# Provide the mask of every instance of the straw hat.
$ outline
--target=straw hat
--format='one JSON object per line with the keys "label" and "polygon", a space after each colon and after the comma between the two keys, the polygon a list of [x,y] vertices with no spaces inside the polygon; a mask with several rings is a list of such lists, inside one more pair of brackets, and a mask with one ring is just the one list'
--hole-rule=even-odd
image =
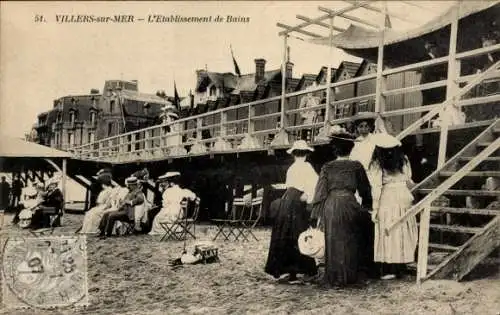
{"label": "straw hat", "polygon": [[38,192],[35,187],[27,187],[25,190],[25,195],[31,197],[35,196],[39,193]]}
{"label": "straw hat", "polygon": [[396,138],[386,133],[378,133],[373,135],[372,135],[371,139],[372,143],[379,147],[384,148],[393,148],[402,145],[400,141]]}
{"label": "straw hat", "polygon": [[132,176],[130,177],[125,180],[125,184],[128,186],[129,185],[133,185],[138,184],[138,179],[136,177]]}
{"label": "straw hat", "polygon": [[325,249],[325,237],[323,232],[318,229],[314,229],[310,228],[299,235],[298,241],[298,245],[300,253],[313,258],[320,259],[324,257]]}
{"label": "straw hat", "polygon": [[168,172],[158,177],[158,181],[164,181],[170,179],[168,178],[176,177],[181,175],[180,172],[174,171],[170,172]]}
{"label": "straw hat", "polygon": [[299,140],[294,142],[291,148],[287,150],[288,155],[289,154],[292,154],[294,150],[308,151],[312,152],[315,150],[307,144],[306,141],[302,140]]}

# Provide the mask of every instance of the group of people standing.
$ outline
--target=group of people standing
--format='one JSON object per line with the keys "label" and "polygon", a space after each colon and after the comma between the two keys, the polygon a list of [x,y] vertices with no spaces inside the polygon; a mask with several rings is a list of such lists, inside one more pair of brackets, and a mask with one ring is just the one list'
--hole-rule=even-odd
{"label": "group of people standing", "polygon": [[[357,283],[362,273],[384,279],[392,279],[402,275],[406,264],[414,261],[417,238],[417,228],[415,218],[386,235],[384,230],[411,207],[413,198],[409,188],[412,184],[411,169],[408,159],[403,152],[399,140],[386,133],[373,134],[374,118],[358,117],[357,123],[357,138],[338,126],[333,126],[330,138],[330,143],[335,159],[325,164],[318,175],[306,159],[313,150],[304,140],[296,141],[288,153],[294,156],[294,162],[287,171],[286,190],[283,196],[272,203],[271,210],[275,215],[275,219],[265,271],[280,281],[292,283],[313,281],[329,287],[344,286]],[[299,235],[310,227],[319,228],[324,234],[324,259],[325,273],[319,280],[317,276],[319,261],[300,253],[298,243]],[[301,280],[297,275],[304,275]]]}

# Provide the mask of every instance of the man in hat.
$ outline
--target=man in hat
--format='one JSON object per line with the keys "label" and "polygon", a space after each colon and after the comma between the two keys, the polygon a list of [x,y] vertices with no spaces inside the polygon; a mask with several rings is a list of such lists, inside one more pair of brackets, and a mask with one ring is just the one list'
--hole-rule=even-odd
{"label": "man in hat", "polygon": [[372,133],[374,129],[375,119],[371,115],[359,113],[357,118],[355,121],[356,131],[358,135],[355,141],[356,141],[350,155],[350,159],[359,161],[367,172],[375,147],[371,140]]}
{"label": "man in hat", "polygon": [[135,177],[128,177],[125,182],[129,192],[122,202],[118,206],[118,211],[110,212],[105,213],[102,218],[99,226],[100,232],[101,237],[111,236],[116,221],[134,222],[135,217],[134,212],[136,206],[141,205],[145,202],[144,194],[141,191],[138,179]]}
{"label": "man in hat", "polygon": [[[59,188],[60,180],[61,179],[55,176],[47,182],[46,190],[41,193],[42,202],[33,215],[32,220],[32,227],[37,228],[44,228],[54,226],[59,226],[63,208],[64,206],[64,199],[61,191]],[[51,216],[57,216],[52,223],[51,221]]]}

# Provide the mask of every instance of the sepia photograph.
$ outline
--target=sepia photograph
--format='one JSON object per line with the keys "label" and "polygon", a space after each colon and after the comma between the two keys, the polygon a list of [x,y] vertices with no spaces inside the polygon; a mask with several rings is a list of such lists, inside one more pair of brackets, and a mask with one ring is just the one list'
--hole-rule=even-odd
{"label": "sepia photograph", "polygon": [[0,315],[55,314],[471,314],[500,315],[500,0],[414,1],[199,1],[0,1]]}

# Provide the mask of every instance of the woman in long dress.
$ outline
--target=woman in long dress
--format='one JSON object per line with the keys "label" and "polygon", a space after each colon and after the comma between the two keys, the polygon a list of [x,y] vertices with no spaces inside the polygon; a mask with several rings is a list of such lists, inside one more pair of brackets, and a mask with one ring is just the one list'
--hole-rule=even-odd
{"label": "woman in long dress", "polygon": [[415,253],[418,237],[416,218],[412,217],[395,229],[387,236],[385,230],[411,207],[413,200],[413,196],[408,187],[413,184],[410,164],[403,152],[399,140],[387,134],[378,134],[372,138],[376,146],[370,166],[371,177],[373,184],[373,206],[372,219],[375,225],[374,260],[383,264],[382,269],[383,274],[382,279],[392,279],[403,274],[407,263],[413,262],[415,258]]}
{"label": "woman in long dress", "polygon": [[104,212],[111,207],[111,198],[113,195],[113,187],[110,180],[109,182],[103,182],[102,185],[103,188],[99,194],[96,201],[96,206],[90,209],[85,215],[83,221],[82,227],[80,231],[81,234],[97,234],[99,231],[99,223],[102,217]]}
{"label": "woman in long dress", "polygon": [[318,177],[310,163],[306,162],[306,156],[314,150],[307,145],[306,141],[300,140],[294,143],[291,149],[286,152],[293,155],[295,160],[288,170],[286,176],[286,190],[284,194],[280,199],[276,200],[271,203],[271,210],[275,216],[267,262],[265,268],[265,272],[277,279],[294,283],[298,280],[296,275],[301,274],[308,276],[312,276],[316,275],[317,271],[316,261],[312,258],[301,254],[298,248],[298,241],[299,235],[309,227],[309,223],[310,213],[306,206],[311,203]]}
{"label": "woman in long dress", "polygon": [[[362,212],[370,209],[372,204],[370,185],[365,170],[360,162],[349,160],[349,154],[352,150],[354,137],[344,133],[339,133],[333,137],[331,143],[338,159],[327,163],[322,167],[313,202],[312,220],[320,220],[319,226],[325,233],[325,273],[321,284],[331,287],[342,286],[357,283],[360,265],[360,247],[365,241],[366,234],[362,230],[362,225],[360,221],[362,217]],[[356,190],[362,201],[360,206],[355,197]]]}
{"label": "woman in long dress", "polygon": [[164,191],[162,195],[162,208],[153,220],[152,228],[148,235],[161,235],[165,233],[165,231],[160,223],[172,224],[178,220],[183,218],[184,214],[181,204],[182,200],[186,198],[193,201],[196,197],[194,193],[187,189],[182,189],[179,185],[180,173],[176,172],[169,172],[158,178],[161,186]]}

